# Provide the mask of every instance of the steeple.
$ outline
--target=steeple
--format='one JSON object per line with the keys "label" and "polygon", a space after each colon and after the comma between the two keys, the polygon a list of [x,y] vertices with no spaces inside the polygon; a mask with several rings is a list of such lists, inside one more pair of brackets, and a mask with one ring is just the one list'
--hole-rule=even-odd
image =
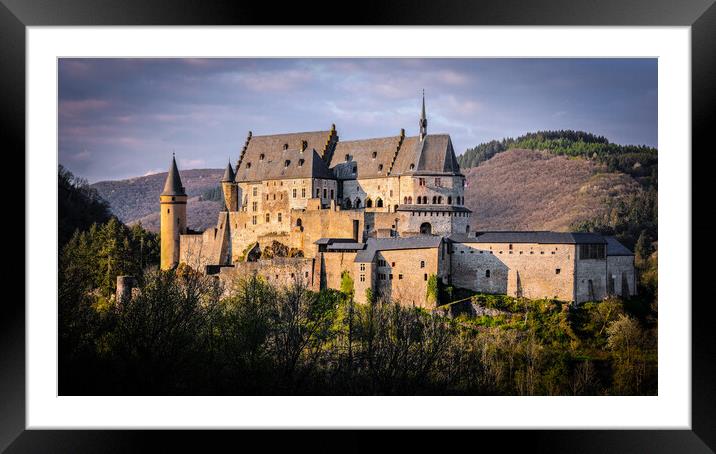
{"label": "steeple", "polygon": [[234,170],[229,160],[229,163],[228,163],[221,181],[224,182],[233,182],[235,177]]}
{"label": "steeple", "polygon": [[163,191],[160,195],[186,195],[185,190],[182,184],[179,173],[176,163],[174,154],[173,153],[172,161],[164,187]]}
{"label": "steeple", "polygon": [[419,121],[420,131],[420,140],[422,141],[425,137],[427,134],[427,120],[426,116],[425,101],[424,90],[423,88],[422,103],[422,109],[421,116]]}

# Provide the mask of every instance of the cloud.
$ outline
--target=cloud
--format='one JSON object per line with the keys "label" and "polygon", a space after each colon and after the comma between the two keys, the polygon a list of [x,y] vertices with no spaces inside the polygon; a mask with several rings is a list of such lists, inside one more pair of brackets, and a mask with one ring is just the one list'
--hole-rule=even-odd
{"label": "cloud", "polygon": [[184,169],[196,168],[202,166],[206,164],[205,160],[201,159],[180,159],[179,161],[179,165]]}
{"label": "cloud", "polygon": [[71,155],[70,156],[71,159],[75,161],[84,161],[89,160],[92,156],[92,155],[89,151],[85,150],[78,152]]}

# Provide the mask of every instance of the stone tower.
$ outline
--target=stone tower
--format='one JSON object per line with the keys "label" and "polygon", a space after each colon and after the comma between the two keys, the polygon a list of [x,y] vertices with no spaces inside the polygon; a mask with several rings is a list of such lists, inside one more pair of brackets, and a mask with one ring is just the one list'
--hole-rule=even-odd
{"label": "stone tower", "polygon": [[238,211],[238,190],[237,185],[234,181],[235,177],[234,171],[230,162],[227,165],[226,169],[221,181],[222,187],[226,210],[232,212]]}
{"label": "stone tower", "polygon": [[186,233],[186,229],[187,211],[186,213],[187,196],[181,181],[174,156],[162,193],[160,195],[160,213],[161,259],[160,265],[163,270],[170,269],[176,266],[179,262],[180,250],[180,235]]}
{"label": "stone tower", "polygon": [[428,124],[426,116],[425,101],[424,91],[423,89],[422,104],[422,109],[421,116],[419,121],[420,133],[420,140],[422,141],[425,137],[427,134],[427,126]]}

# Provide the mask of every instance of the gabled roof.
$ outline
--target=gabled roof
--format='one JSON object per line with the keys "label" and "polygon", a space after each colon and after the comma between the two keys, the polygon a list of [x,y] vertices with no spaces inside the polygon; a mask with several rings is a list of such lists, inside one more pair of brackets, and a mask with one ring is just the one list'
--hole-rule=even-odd
{"label": "gabled roof", "polygon": [[[389,137],[349,141],[338,141],[330,165],[337,179],[375,178],[388,176],[388,171],[401,143],[401,135]],[[352,172],[355,167],[356,172]]]}
{"label": "gabled roof", "polygon": [[621,243],[614,237],[610,236],[605,236],[604,238],[607,243],[607,256],[634,256],[634,253]]}
{"label": "gabled roof", "polygon": [[235,181],[240,182],[258,181],[272,179],[305,178],[321,178],[332,179],[333,175],[326,163],[322,158],[322,153],[330,154],[332,148],[336,139],[335,130],[285,134],[259,136],[249,136],[246,146],[237,165]]}
{"label": "gabled roof", "polygon": [[572,232],[532,231],[496,231],[492,232],[476,232],[468,234],[454,234],[449,236],[449,240],[453,242],[464,243],[525,243],[548,244],[606,244],[607,242],[601,235],[594,233]]}
{"label": "gabled roof", "polygon": [[167,195],[171,196],[186,195],[185,190],[182,184],[178,169],[176,163],[174,155],[172,161],[163,190],[161,195]]}
{"label": "gabled roof", "polygon": [[406,137],[402,146],[391,173],[392,175],[411,174],[460,174],[460,168],[456,158],[451,140],[449,134],[429,134],[421,141],[419,137]]}
{"label": "gabled roof", "polygon": [[419,236],[398,238],[369,238],[366,242],[366,248],[358,252],[354,261],[357,262],[369,262],[373,261],[376,252],[386,250],[395,250],[418,249],[437,248],[443,240],[442,236],[423,235]]}

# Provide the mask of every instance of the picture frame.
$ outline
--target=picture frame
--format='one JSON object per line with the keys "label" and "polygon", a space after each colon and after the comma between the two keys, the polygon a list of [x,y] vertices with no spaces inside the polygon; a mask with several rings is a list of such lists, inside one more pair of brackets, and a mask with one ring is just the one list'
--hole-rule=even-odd
{"label": "picture frame", "polygon": [[[582,26],[690,26],[692,31],[692,150],[708,150],[706,139],[716,105],[716,7],[711,0],[662,4],[641,0],[599,3],[589,2],[535,1],[525,4],[495,1],[467,4],[456,1],[439,2],[417,1],[408,5],[396,1],[372,5],[363,4],[350,14],[338,13],[338,6],[325,7],[298,3],[278,9],[268,4],[231,4],[227,2],[203,3],[177,0],[171,4],[139,2],[42,1],[0,0],[0,67],[4,102],[1,106],[4,142],[15,145],[10,150],[25,149],[26,26],[246,25],[430,25],[453,26],[475,25]],[[707,299],[700,301],[685,294],[685,304],[692,304],[692,430],[593,430],[517,431],[507,434],[496,431],[482,431],[478,434],[482,447],[494,442],[505,444],[508,438],[510,447],[560,451],[601,452],[713,452],[716,448],[716,350],[712,328],[713,310]],[[140,431],[50,431],[26,430],[25,405],[25,305],[21,298],[6,298],[0,324],[0,365],[2,413],[0,417],[0,447],[11,452],[44,451],[76,452],[110,450],[146,450],[150,443],[186,448],[220,443],[247,443],[246,434],[204,431],[191,433]],[[412,433],[397,434],[405,450],[418,447],[425,449],[432,442],[445,447],[445,438],[439,434]],[[335,431],[329,435],[348,449],[357,450],[372,444],[368,433]],[[276,449],[315,444],[315,433],[293,433],[289,436],[272,437],[272,447]],[[692,267],[693,282],[700,282],[705,271]],[[694,174],[692,181],[709,181]],[[255,434],[257,440],[266,437],[262,434]],[[463,431],[465,438],[475,436]]]}

